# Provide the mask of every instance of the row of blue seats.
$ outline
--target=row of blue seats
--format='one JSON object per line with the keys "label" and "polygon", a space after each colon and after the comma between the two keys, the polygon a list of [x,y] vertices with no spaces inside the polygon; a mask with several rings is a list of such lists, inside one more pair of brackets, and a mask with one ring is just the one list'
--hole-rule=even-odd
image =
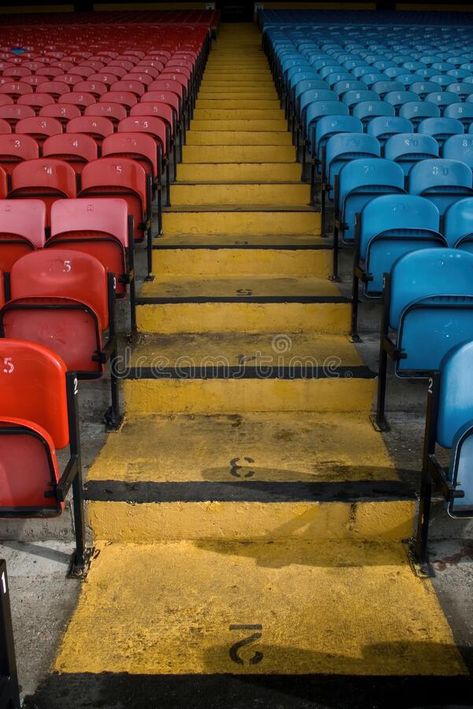
{"label": "row of blue seats", "polygon": [[[473,470],[468,466],[473,454],[473,394],[470,390],[459,407],[452,374],[467,362],[471,371],[473,363],[473,149],[473,103],[468,100],[473,82],[473,55],[465,27],[419,28],[337,25],[290,23],[286,26],[264,18],[264,41],[280,96],[304,166],[307,151],[311,157],[313,185],[317,176],[321,178],[322,212],[331,200],[334,208],[334,274],[337,278],[339,239],[354,246],[352,303],[352,338],[358,339],[358,306],[360,281],[367,297],[383,297],[383,314],[380,330],[380,356],[376,421],[378,428],[386,428],[385,408],[388,358],[392,358],[398,377],[431,378],[417,545],[418,557],[425,562],[432,481],[436,482],[446,497],[451,516],[473,515]],[[452,450],[451,465],[446,472],[435,459],[436,443]]]}

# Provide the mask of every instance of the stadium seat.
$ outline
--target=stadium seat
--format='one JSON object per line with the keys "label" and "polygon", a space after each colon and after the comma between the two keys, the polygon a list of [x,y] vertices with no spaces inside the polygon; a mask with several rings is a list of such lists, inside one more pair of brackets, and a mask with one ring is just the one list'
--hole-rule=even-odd
{"label": "stadium seat", "polygon": [[358,310],[359,282],[362,281],[364,294],[370,298],[378,298],[382,296],[384,283],[384,275],[390,272],[395,261],[406,253],[418,249],[448,246],[447,241],[440,233],[440,219],[438,210],[435,205],[425,198],[404,194],[378,196],[368,202],[357,217],[352,290],[352,319],[351,336],[353,340],[358,340]]}
{"label": "stadium seat", "polygon": [[52,204],[56,199],[68,197],[76,197],[76,178],[74,170],[67,162],[50,158],[39,159],[24,161],[15,166],[11,175],[11,189],[7,197],[18,199],[35,198],[40,199],[46,204],[46,226],[49,227],[50,221],[50,209]]}
{"label": "stadium seat", "polygon": [[[72,484],[73,496],[74,528],[76,544],[72,566],[74,571],[78,573],[85,567],[85,535],[77,394],[77,379],[73,374],[69,374],[61,358],[48,348],[28,341],[0,339],[0,357],[4,364],[0,371],[0,448],[1,452],[0,517],[31,517],[54,516],[62,513],[67,494]],[[56,451],[69,448],[69,458],[62,474],[57,460]],[[44,405],[44,391],[48,392],[48,406]]]}
{"label": "stadium seat", "polygon": [[4,135],[0,135],[0,165],[9,177],[17,164],[25,160],[35,159],[39,157],[39,147],[37,141],[32,137],[28,135],[23,135],[8,134]]}
{"label": "stadium seat", "polygon": [[18,121],[27,118],[35,117],[35,110],[30,106],[25,106],[14,104],[9,105],[0,105],[0,118],[6,121],[14,128]]}
{"label": "stadium seat", "polygon": [[414,126],[417,126],[424,118],[433,117],[440,117],[440,111],[439,107],[432,103],[425,101],[412,101],[401,105],[399,109],[399,115],[411,121]]}
{"label": "stadium seat", "polygon": [[442,157],[449,159],[457,160],[466,163],[473,171],[473,135],[453,135],[445,141],[443,146]]}
{"label": "stadium seat", "polygon": [[444,111],[444,116],[446,117],[455,119],[459,121],[463,124],[465,132],[468,131],[473,122],[473,104],[472,103],[453,103],[447,106]]}
{"label": "stadium seat", "polygon": [[439,369],[442,358],[453,346],[473,339],[473,254],[457,249],[435,248],[412,251],[398,259],[385,279],[383,320],[381,326],[378,389],[376,412],[376,423],[380,429],[386,428],[385,407],[387,363],[388,355],[394,362],[396,375],[402,377],[426,378]]}
{"label": "stadium seat", "polygon": [[46,208],[42,201],[33,199],[23,200],[17,200],[1,199],[0,204],[0,271],[8,273],[15,262],[22,256],[37,248],[42,248],[45,242]]}
{"label": "stadium seat", "polygon": [[98,117],[86,116],[83,116],[69,120],[66,129],[67,133],[85,134],[93,138],[99,149],[105,137],[113,134],[114,130],[113,122],[108,118],[102,116]]}
{"label": "stadium seat", "polygon": [[386,142],[384,149],[384,157],[394,161],[401,165],[405,175],[408,175],[413,165],[423,159],[439,157],[439,147],[437,142],[431,135],[422,135],[418,133],[399,133],[390,137]]}
{"label": "stadium seat", "polygon": [[10,124],[5,120],[4,119],[0,119],[0,135],[10,134],[12,132],[12,128]]}
{"label": "stadium seat", "polygon": [[98,150],[96,141],[91,136],[80,133],[69,133],[52,136],[44,141],[42,152],[44,158],[53,158],[67,162],[73,168],[76,175],[80,175],[87,162],[98,159]]}
{"label": "stadium seat", "polygon": [[[473,399],[472,394],[473,352],[473,343],[470,339],[451,348],[441,360],[438,371],[433,373],[428,393],[423,453],[421,486],[416,539],[414,548],[416,559],[423,567],[428,561],[428,542],[433,483],[437,492],[443,496],[447,504],[449,518],[473,517],[472,435],[473,431]],[[436,454],[438,446],[449,452],[448,464],[441,463]]]}
{"label": "stadium seat", "polygon": [[462,134],[464,131],[463,124],[459,121],[453,118],[442,117],[440,118],[429,118],[425,119],[418,124],[417,129],[418,133],[434,136],[441,149],[446,139],[451,135]]}
{"label": "stadium seat", "polygon": [[444,220],[444,235],[450,248],[460,248],[473,253],[473,198],[469,198],[461,199],[455,202],[446,210]]}
{"label": "stadium seat", "polygon": [[168,132],[165,120],[152,116],[131,116],[120,121],[117,129],[118,133],[144,133],[152,137],[156,146],[156,154],[159,170],[159,174],[166,191],[165,195],[166,203],[169,204],[169,195],[170,173],[169,157]]}
{"label": "stadium seat", "polygon": [[40,147],[40,149],[46,138],[55,135],[61,134],[63,130],[61,122],[54,118],[35,116],[36,117],[27,118],[20,120],[16,123],[15,132],[18,135],[24,135],[31,136],[37,142]]}
{"label": "stadium seat", "polygon": [[53,103],[41,108],[39,112],[39,117],[45,117],[54,118],[60,121],[64,129],[67,125],[68,121],[74,118],[81,116],[81,112],[79,108],[72,104]]}
{"label": "stadium seat", "polygon": [[372,118],[382,116],[394,116],[395,112],[394,108],[391,104],[378,100],[372,101],[362,101],[354,105],[352,111],[352,115],[360,119],[365,126]]}
{"label": "stadium seat", "polygon": [[413,132],[413,127],[411,122],[404,118],[397,116],[379,116],[369,120],[366,129],[368,134],[373,136],[378,139],[378,140],[383,148],[387,139],[392,135],[400,133],[408,133]]}
{"label": "stadium seat", "polygon": [[71,104],[79,108],[83,112],[86,107],[91,105],[96,102],[95,96],[91,93],[76,91],[74,86],[74,90],[67,92],[63,94],[59,97],[58,102],[64,104]]}
{"label": "stadium seat", "polygon": [[73,372],[80,379],[95,379],[102,376],[105,362],[110,361],[111,369],[111,405],[105,415],[105,422],[111,429],[117,426],[120,419],[118,400],[118,384],[112,367],[117,356],[113,285],[114,275],[107,273],[102,263],[89,254],[70,249],[40,249],[24,256],[15,262],[9,276],[9,298],[0,311],[0,330],[2,337],[27,340],[51,348],[64,362],[68,372]]}
{"label": "stadium seat", "polygon": [[81,175],[82,187],[79,197],[120,197],[126,200],[128,207],[128,214],[133,217],[134,229],[134,241],[143,241],[147,235],[148,257],[148,265],[150,266],[152,251],[152,223],[151,219],[152,189],[152,184],[143,167],[134,160],[116,156],[112,158],[105,157],[87,164]]}
{"label": "stadium seat", "polygon": [[136,331],[134,260],[133,227],[132,217],[128,218],[128,208],[125,200],[114,198],[83,198],[81,199],[58,200],[51,208],[51,235],[46,244],[46,248],[67,248],[87,253],[98,259],[108,272],[116,275],[115,291],[116,297],[124,297],[128,283],[130,287],[130,310],[131,332]]}
{"label": "stadium seat", "polygon": [[472,171],[466,164],[457,160],[441,159],[428,159],[415,164],[409,174],[409,193],[427,197],[437,206],[442,216],[450,205],[459,199],[473,194],[472,183]]}

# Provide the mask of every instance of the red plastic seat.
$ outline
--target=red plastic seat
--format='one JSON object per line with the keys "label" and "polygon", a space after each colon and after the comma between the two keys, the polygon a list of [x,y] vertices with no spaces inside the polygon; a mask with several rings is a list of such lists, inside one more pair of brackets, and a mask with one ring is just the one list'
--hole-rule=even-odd
{"label": "red plastic seat", "polygon": [[44,157],[53,158],[65,161],[74,169],[76,175],[80,175],[85,165],[89,162],[97,159],[98,155],[97,143],[91,136],[79,133],[66,133],[60,135],[52,136],[44,142],[42,152]]}
{"label": "red plastic seat", "polygon": [[15,134],[20,135],[28,135],[34,138],[38,143],[41,146],[45,139],[53,135],[61,134],[63,130],[61,122],[54,118],[35,116],[36,117],[26,118],[21,120],[16,123],[15,130]]}
{"label": "red plastic seat", "polygon": [[31,75],[31,70],[26,67],[22,66],[10,66],[12,67],[5,68],[1,74],[5,77],[11,77],[12,79],[16,79],[20,80],[26,76]]}
{"label": "red plastic seat", "polygon": [[18,82],[10,81],[0,85],[0,94],[5,94],[15,99],[22,95],[32,93],[33,89],[31,85],[23,82]]}
{"label": "red plastic seat", "polygon": [[50,94],[44,93],[36,92],[32,94],[23,95],[19,97],[17,101],[17,105],[25,105],[30,106],[38,113],[41,108],[48,105],[54,104],[54,98]]}
{"label": "red plastic seat", "polygon": [[44,203],[39,200],[6,200],[0,200],[0,270],[4,272],[10,272],[13,265],[17,260],[34,249],[43,248],[45,241],[45,232],[46,212]]}
{"label": "red plastic seat", "polygon": [[[55,493],[60,474],[55,450],[65,448],[70,443],[68,401],[65,365],[57,355],[49,349],[31,342],[5,339],[0,339],[0,362],[4,363],[0,370],[0,461],[0,516],[53,516],[61,513],[64,506]],[[44,405],[44,393],[47,392],[48,406]]]}
{"label": "red plastic seat", "polygon": [[90,93],[76,91],[74,86],[74,89],[68,93],[63,94],[59,97],[58,102],[65,104],[72,104],[78,107],[83,111],[86,107],[95,103],[97,98]]}
{"label": "red plastic seat", "polygon": [[50,220],[50,209],[53,202],[60,198],[71,197],[76,197],[76,176],[74,170],[67,162],[50,158],[24,161],[16,166],[12,171],[11,180],[12,189],[9,194],[9,198],[39,198],[46,204],[46,225],[49,226]]}
{"label": "red plastic seat", "polygon": [[128,91],[109,91],[102,95],[100,99],[100,103],[115,103],[125,107],[127,111],[139,101],[136,95]]}
{"label": "red plastic seat", "polygon": [[105,83],[97,81],[86,80],[80,82],[75,85],[74,90],[80,92],[84,92],[92,94],[97,100],[100,96],[108,91],[107,85]]}
{"label": "red plastic seat", "polygon": [[11,126],[6,120],[2,119],[0,119],[0,135],[11,134],[12,130]]}
{"label": "red plastic seat", "polygon": [[4,95],[0,95],[0,106],[9,105],[14,105],[14,103],[13,99],[9,96],[5,94]]}
{"label": "red plastic seat", "polygon": [[106,270],[97,259],[86,253],[65,249],[42,249],[22,257],[14,264],[10,273],[10,288],[11,298],[3,307],[0,313],[0,322],[5,337],[28,340],[49,347],[61,357],[69,371],[86,378],[101,376],[104,362],[97,356],[102,350],[102,333],[109,328],[108,282]]}
{"label": "red plastic seat", "polygon": [[135,95],[138,99],[145,93],[146,89],[145,85],[137,80],[126,80],[122,79],[114,83],[110,86],[110,92],[129,92]]}
{"label": "red plastic seat", "polygon": [[[131,269],[127,266],[127,252],[129,244],[128,206],[125,200],[117,198],[90,198],[59,200],[51,207],[51,236],[46,243],[47,248],[66,248],[88,253],[98,259],[109,273],[113,273],[116,277],[115,291],[117,295],[124,296]],[[130,256],[133,261],[133,255],[131,250]]]}
{"label": "red plastic seat", "polygon": [[0,165],[9,176],[16,165],[25,160],[29,160],[39,158],[39,147],[37,141],[32,137],[28,135],[5,134],[0,136]]}
{"label": "red plastic seat", "polygon": [[53,80],[40,83],[37,85],[36,90],[38,92],[45,93],[50,95],[56,100],[63,94],[70,91],[70,87],[67,83]]}
{"label": "red plastic seat", "polygon": [[99,146],[102,144],[103,139],[107,136],[112,135],[114,131],[114,126],[111,120],[105,117],[80,116],[82,117],[73,119],[69,122],[66,129],[68,133],[83,133],[88,135],[96,141]]}
{"label": "red plastic seat", "polygon": [[55,118],[61,122],[63,129],[72,118],[76,118],[81,116],[81,112],[79,108],[72,104],[53,103],[40,109],[39,114],[40,117],[46,117]]}
{"label": "red plastic seat", "polygon": [[129,215],[133,216],[134,226],[134,241],[143,241],[146,230],[151,230],[151,181],[147,179],[145,169],[135,161],[128,158],[115,157],[113,158],[102,158],[86,165],[82,173],[82,189],[79,196],[84,197],[98,196],[109,197],[121,197],[127,201]]}
{"label": "red plastic seat", "polygon": [[109,136],[104,139],[102,146],[102,157],[107,157],[118,156],[130,158],[138,161],[142,164],[148,175],[152,178],[154,183],[157,179],[159,174],[159,170],[156,149],[156,145],[153,137],[144,133],[124,133],[120,132]]}
{"label": "red plastic seat", "polygon": [[27,118],[31,117],[35,117],[35,112],[33,108],[29,106],[25,106],[13,104],[7,105],[0,106],[0,118],[7,121],[13,128],[18,121]]}
{"label": "red plastic seat", "polygon": [[133,71],[123,77],[122,81],[135,81],[139,82],[145,86],[145,90],[148,85],[153,82],[156,77],[144,72],[140,72],[135,69]]}
{"label": "red plastic seat", "polygon": [[114,126],[118,125],[119,121],[127,117],[127,109],[120,104],[111,102],[103,102],[101,101],[97,103],[87,107],[84,112],[84,116],[100,116],[108,118],[113,122]]}
{"label": "red plastic seat", "polygon": [[165,121],[152,115],[147,116],[131,116],[120,121],[118,128],[118,132],[142,132],[152,136],[160,149],[158,152],[164,157],[168,154],[168,138]]}
{"label": "red plastic seat", "polygon": [[114,83],[120,79],[119,75],[113,72],[109,72],[107,68],[104,72],[99,72],[90,76],[88,80],[90,81],[103,83],[107,86],[111,86]]}
{"label": "red plastic seat", "polygon": [[54,80],[58,76],[65,74],[63,70],[57,67],[53,67],[49,65],[48,66],[42,67],[37,70],[36,73],[37,76],[43,77],[48,80]]}

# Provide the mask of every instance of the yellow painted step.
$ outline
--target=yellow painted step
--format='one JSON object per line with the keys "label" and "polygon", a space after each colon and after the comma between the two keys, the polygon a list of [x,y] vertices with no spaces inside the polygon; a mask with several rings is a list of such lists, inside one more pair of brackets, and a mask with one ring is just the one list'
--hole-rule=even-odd
{"label": "yellow painted step", "polygon": [[[87,482],[114,480],[131,484],[151,482],[164,483],[206,482],[235,483],[239,481],[324,483],[397,481],[398,477],[381,437],[374,430],[367,416],[361,416],[355,412],[342,414],[305,412],[303,418],[297,413],[272,413],[242,412],[238,414],[154,414],[129,416],[118,435],[108,435],[104,446],[87,474]],[[175,441],[187,441],[185,446],[177,446]],[[136,353],[136,362],[143,356]],[[130,460],[130,451],[137,452]],[[205,445],[210,439],[212,446]]]}
{"label": "yellow painted step", "polygon": [[213,109],[257,109],[280,110],[279,99],[263,99],[255,98],[242,100],[240,99],[204,99],[198,98],[196,105],[196,110]]}
{"label": "yellow painted step", "polygon": [[292,163],[181,163],[177,165],[177,182],[188,182],[192,181],[201,182],[254,182],[273,181],[288,182],[295,181],[300,178],[301,169],[299,163]]}
{"label": "yellow painted step", "polygon": [[[214,379],[164,378],[158,379],[125,380],[124,384],[125,408],[128,417],[153,413],[220,414],[242,414],[253,411],[270,412],[303,412],[314,411],[335,413],[361,411],[367,416],[371,410],[374,393],[373,380],[350,377],[288,380],[282,379]],[[189,360],[183,355],[181,367]]]}
{"label": "yellow painted step", "polygon": [[201,119],[220,120],[236,119],[245,120],[257,119],[260,120],[284,119],[284,112],[278,107],[272,108],[219,108],[197,108],[194,112],[194,117],[197,121]]}
{"label": "yellow painted step", "polygon": [[[328,278],[331,272],[331,250],[327,248],[312,249],[256,248],[215,248],[211,246],[207,248],[154,248],[153,253],[153,272],[159,280],[162,277],[186,277],[265,276],[315,277]],[[162,240],[157,240],[159,245]]]}
{"label": "yellow painted step", "polygon": [[208,236],[223,234],[245,237],[251,236],[284,234],[305,235],[320,235],[320,214],[309,209],[304,210],[269,211],[265,210],[251,211],[190,211],[186,210],[163,212],[163,232],[167,235],[179,234],[196,235],[202,234]]}
{"label": "yellow painted step", "polygon": [[192,131],[243,131],[248,132],[259,131],[268,132],[266,131],[287,132],[287,124],[284,119],[268,120],[220,120],[216,121],[207,119],[199,120],[192,119],[191,126]]}
{"label": "yellow painted step", "polygon": [[[401,545],[319,544],[291,540],[269,545],[270,535],[252,544],[189,541],[144,545],[100,544],[52,670],[79,676],[85,673],[127,673],[139,676],[162,674],[278,674],[425,675],[455,676],[467,673],[430,581],[414,577]],[[130,513],[131,523],[141,506],[135,506]],[[274,526],[284,521],[277,515]],[[241,642],[254,636],[249,644]]]}
{"label": "yellow painted step", "polygon": [[226,89],[210,88],[207,89],[203,88],[199,93],[199,99],[213,100],[228,99],[244,100],[251,99],[257,99],[278,100],[277,94],[275,90],[267,89],[252,89],[248,88],[236,89],[230,91]]}
{"label": "yellow painted step", "polygon": [[288,145],[284,146],[246,145],[213,146],[191,145],[185,145],[183,148],[183,162],[188,163],[206,163],[213,162],[217,163],[254,162],[273,162],[278,163],[295,161],[295,150],[294,146]]}
{"label": "yellow painted step", "polygon": [[283,184],[274,183],[252,184],[220,184],[211,185],[205,184],[175,184],[171,186],[170,199],[172,207],[195,205],[254,205],[261,205],[278,207],[287,206],[308,205],[310,201],[310,185],[301,183]]}
{"label": "yellow painted step", "polygon": [[186,145],[220,145],[224,146],[233,145],[268,145],[285,146],[292,145],[292,138],[291,134],[287,132],[263,131],[259,132],[243,131],[199,131],[192,129],[187,133],[186,140]]}

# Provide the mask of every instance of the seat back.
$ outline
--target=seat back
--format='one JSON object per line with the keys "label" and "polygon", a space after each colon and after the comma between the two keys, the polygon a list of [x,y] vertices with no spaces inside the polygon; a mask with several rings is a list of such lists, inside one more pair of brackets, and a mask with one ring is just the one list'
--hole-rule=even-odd
{"label": "seat back", "polygon": [[355,230],[355,217],[367,202],[375,196],[384,193],[404,193],[404,174],[401,167],[393,161],[379,158],[363,158],[353,160],[345,165],[340,172],[339,179],[338,202],[337,206],[343,223],[342,235],[345,240],[353,241]]}
{"label": "seat back", "polygon": [[439,147],[437,142],[431,135],[422,135],[418,133],[402,133],[391,136],[386,142],[384,150],[384,154],[385,158],[398,162],[401,166],[405,174],[408,175],[410,170],[415,163],[421,160],[429,158],[435,158],[439,156]]}
{"label": "seat back", "polygon": [[24,160],[34,159],[39,157],[39,146],[35,139],[27,135],[21,135],[10,134],[6,135],[0,135],[0,165],[9,176],[16,165]]}
{"label": "seat back", "polygon": [[457,200],[446,210],[444,220],[444,234],[450,248],[461,248],[468,251],[473,252],[473,196],[468,198]]}
{"label": "seat back", "polygon": [[164,156],[168,151],[166,125],[163,120],[154,116],[131,116],[119,122],[118,128],[118,132],[135,133],[143,132],[148,134],[158,141]]}
{"label": "seat back", "polygon": [[51,204],[60,197],[76,197],[76,178],[74,170],[67,162],[50,158],[42,158],[23,162],[14,167],[11,177],[12,190],[9,195],[10,198],[41,198],[46,205],[47,221],[48,227]]}
{"label": "seat back", "polygon": [[469,103],[455,102],[447,106],[444,111],[444,116],[450,118],[460,121],[463,125],[465,130],[467,130],[473,122],[473,104]]}
{"label": "seat back", "polygon": [[447,244],[440,234],[440,219],[438,209],[429,200],[416,196],[404,194],[378,196],[366,203],[360,215],[359,248],[360,261],[365,261],[365,269],[371,278],[366,285],[366,294],[370,296],[380,296],[383,290],[383,275],[390,272],[393,264],[401,256],[415,249],[443,246]]}
{"label": "seat back", "polygon": [[444,142],[442,154],[444,158],[456,160],[466,163],[471,168],[473,168],[473,135],[465,135],[452,135]]}
{"label": "seat back", "polygon": [[380,157],[380,145],[376,138],[372,136],[360,133],[339,133],[329,138],[326,145],[325,156],[325,173],[330,184],[334,185],[335,178],[339,173],[343,165],[352,159],[359,157]]}
{"label": "seat back", "polygon": [[84,116],[91,117],[104,117],[110,119],[114,125],[118,125],[118,122],[127,116],[127,109],[119,103],[109,102],[102,102],[102,101],[86,107],[84,111]]}
{"label": "seat back", "polygon": [[66,249],[42,249],[22,257],[14,264],[10,276],[11,299],[1,310],[0,315],[4,336],[30,340],[51,347],[64,361],[68,370],[83,376],[98,376],[102,371],[103,364],[95,356],[101,348],[101,334],[109,326],[108,282],[105,267],[95,258],[87,253]]}
{"label": "seat back", "polygon": [[395,364],[398,375],[426,375],[439,369],[442,358],[451,348],[462,342],[473,339],[473,254],[457,249],[442,248],[411,251],[396,261],[391,270],[389,324],[397,333],[397,345],[406,355]]}
{"label": "seat back", "polygon": [[47,137],[54,135],[61,134],[63,131],[61,122],[54,118],[34,116],[36,117],[27,118],[20,120],[16,123],[15,132],[17,135],[21,134],[25,134],[35,138],[41,146]]}
{"label": "seat back", "polygon": [[451,204],[460,198],[468,196],[472,193],[472,182],[473,178],[471,169],[464,163],[456,160],[444,159],[428,159],[415,164],[409,174],[409,193],[426,196],[437,205],[442,216]]}
{"label": "seat back", "polygon": [[43,247],[45,240],[46,210],[42,200],[8,200],[0,200],[0,271],[10,272],[13,265],[19,258],[32,250]]}
{"label": "seat back", "polygon": [[[52,350],[32,342],[4,338],[0,340],[0,382],[0,418],[9,417],[29,421],[46,430],[51,437],[57,450],[67,446],[69,442],[68,411],[66,387],[66,368],[64,363]],[[47,407],[45,403],[45,395],[47,391]]]}
{"label": "seat back", "polygon": [[148,203],[146,172],[143,167],[134,160],[118,156],[113,157],[104,157],[87,164],[82,173],[82,187],[81,196],[88,196],[121,197],[127,201],[129,215],[133,216],[134,224],[134,238],[139,241],[143,239],[145,227],[143,221],[148,217],[148,211],[151,207]]}
{"label": "seat back", "polygon": [[395,112],[394,108],[391,104],[378,100],[363,101],[355,105],[352,110],[352,114],[360,119],[365,124],[374,117],[379,116],[394,116]]}
{"label": "seat back", "polygon": [[69,133],[83,133],[88,135],[94,139],[100,145],[104,137],[113,134],[114,130],[113,122],[108,118],[101,116],[96,117],[88,116],[80,116],[69,121],[66,131]]}
{"label": "seat back", "polygon": [[70,164],[77,174],[81,174],[83,168],[87,162],[97,159],[98,155],[97,144],[91,136],[79,133],[68,133],[49,137],[43,145],[43,156],[62,160]]}
{"label": "seat back", "polygon": [[429,117],[440,117],[440,110],[438,106],[432,103],[425,101],[412,101],[401,105],[399,109],[399,115],[410,120],[415,126],[423,119]]}
{"label": "seat back", "polygon": [[159,173],[157,157],[156,145],[152,136],[145,133],[115,133],[104,139],[102,146],[102,157],[118,156],[127,157],[131,159],[138,160],[143,166],[147,173],[155,180]]}
{"label": "seat back", "polygon": [[411,122],[408,119],[397,116],[377,116],[369,120],[367,124],[367,133],[375,137],[379,140],[381,145],[383,145],[389,136],[400,133],[409,133],[413,131],[413,127]]}

